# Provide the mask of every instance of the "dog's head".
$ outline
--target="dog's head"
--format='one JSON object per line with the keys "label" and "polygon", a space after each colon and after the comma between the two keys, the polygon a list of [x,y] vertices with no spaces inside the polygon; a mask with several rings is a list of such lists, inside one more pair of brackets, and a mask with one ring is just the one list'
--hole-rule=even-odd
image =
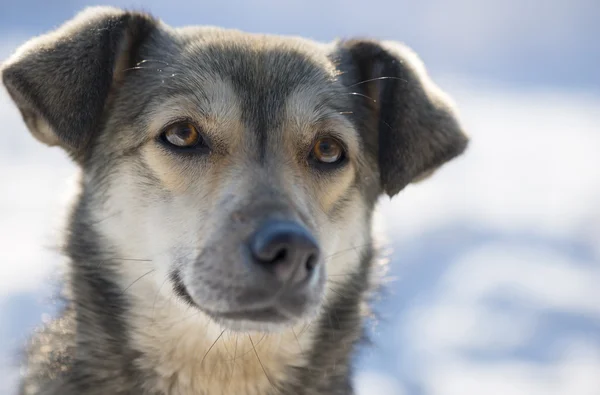
{"label": "dog's head", "polygon": [[369,246],[372,208],[380,194],[394,195],[411,182],[423,177],[464,150],[467,142],[446,96],[430,81],[415,54],[398,43],[363,40],[341,41],[326,45],[300,39],[248,34],[214,28],[173,29],[146,15],[96,7],[85,12],[55,32],[30,41],[3,66],[2,79],[33,135],[46,144],[61,146],[83,168],[82,222],[98,234],[110,258],[128,281],[146,274],[155,279],[155,290],[181,299],[230,328],[262,328],[275,324],[288,324],[313,315],[323,301],[328,277],[338,284],[360,268],[360,256]]}

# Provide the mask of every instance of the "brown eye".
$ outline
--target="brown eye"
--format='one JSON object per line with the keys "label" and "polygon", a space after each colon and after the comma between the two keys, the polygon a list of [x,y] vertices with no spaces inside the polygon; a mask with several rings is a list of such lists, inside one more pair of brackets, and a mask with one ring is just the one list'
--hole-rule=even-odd
{"label": "brown eye", "polygon": [[187,122],[182,122],[170,126],[162,133],[161,137],[163,141],[173,146],[181,148],[190,148],[202,143],[202,138],[196,127],[192,124]]}
{"label": "brown eye", "polygon": [[344,150],[340,142],[333,138],[326,137],[318,139],[313,147],[312,151],[312,155],[317,161],[328,164],[331,164],[339,162],[344,158]]}

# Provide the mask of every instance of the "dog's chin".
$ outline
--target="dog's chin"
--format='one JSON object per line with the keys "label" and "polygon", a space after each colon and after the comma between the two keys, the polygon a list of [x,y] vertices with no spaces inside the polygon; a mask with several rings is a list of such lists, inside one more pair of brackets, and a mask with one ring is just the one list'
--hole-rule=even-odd
{"label": "dog's chin", "polygon": [[253,309],[237,310],[233,309],[225,312],[217,312],[209,310],[194,300],[183,283],[178,276],[173,277],[175,293],[188,304],[199,310],[224,329],[239,332],[264,332],[268,333],[281,332],[294,326],[302,323],[311,321],[317,314],[318,306],[311,306],[302,312],[291,312],[283,306],[278,305],[274,303],[272,306]]}
{"label": "dog's chin", "polygon": [[313,311],[308,311],[298,316],[291,313],[279,306],[274,306],[265,308],[223,312],[213,312],[194,304],[197,308],[224,329],[239,332],[260,332],[271,333],[282,332],[289,328],[302,323],[310,321],[316,314],[316,309]]}
{"label": "dog's chin", "polygon": [[275,309],[268,309],[252,311],[231,313],[221,313],[217,314],[208,312],[200,308],[200,309],[222,328],[237,332],[260,332],[271,333],[282,332],[289,328],[302,322],[309,320],[309,316],[305,317],[291,317],[281,313]]}

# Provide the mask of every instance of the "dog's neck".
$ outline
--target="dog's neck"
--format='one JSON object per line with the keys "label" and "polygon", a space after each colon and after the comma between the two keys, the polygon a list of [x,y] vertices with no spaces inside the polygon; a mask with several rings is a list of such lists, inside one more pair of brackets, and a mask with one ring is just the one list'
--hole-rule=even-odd
{"label": "dog's neck", "polygon": [[[327,305],[313,322],[301,324],[278,333],[246,333],[226,331],[202,315],[199,311],[180,302],[159,297],[148,288],[138,287],[134,297],[127,295],[126,310],[108,312],[118,316],[105,316],[107,309],[92,310],[81,301],[74,301],[77,323],[77,337],[86,339],[77,346],[91,348],[77,351],[85,354],[91,352],[98,356],[99,363],[107,365],[106,361],[120,361],[113,365],[119,369],[110,375],[129,375],[116,379],[130,382],[118,386],[133,388],[135,393],[154,394],[210,395],[225,394],[256,395],[268,393],[277,394],[337,394],[340,388],[345,388],[343,394],[351,394],[350,373],[350,361],[354,347],[363,333],[361,320],[364,316],[362,295],[365,290],[355,287],[342,294],[331,294]],[[88,287],[99,295],[90,294],[89,299],[96,299],[116,308],[126,295],[108,291],[101,278],[92,279],[79,273],[76,282],[82,287],[82,278],[87,277]],[[96,334],[96,339],[90,339],[88,334]],[[128,364],[127,369],[119,364]]]}
{"label": "dog's neck", "polygon": [[136,291],[130,297],[132,307],[129,319],[131,347],[142,355],[137,361],[139,367],[149,375],[148,390],[157,388],[166,394],[238,394],[257,395],[266,393],[290,379],[294,369],[303,369],[309,365],[309,353],[314,343],[315,330],[309,322],[275,333],[256,333],[233,332],[218,325],[197,309],[172,298],[158,297],[153,287],[138,286]]}

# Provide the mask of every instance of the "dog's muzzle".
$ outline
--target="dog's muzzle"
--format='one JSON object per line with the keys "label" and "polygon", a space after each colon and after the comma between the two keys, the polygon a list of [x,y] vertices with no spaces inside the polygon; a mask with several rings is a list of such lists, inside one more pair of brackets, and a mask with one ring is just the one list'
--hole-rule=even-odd
{"label": "dog's muzzle", "polygon": [[[217,321],[225,323],[232,329],[254,327],[248,323],[263,324],[288,324],[307,318],[317,311],[323,294],[325,279],[325,269],[318,242],[308,229],[298,222],[287,219],[275,219],[271,217],[258,223],[232,250],[230,260],[223,263],[218,258],[201,256],[191,270],[205,270],[206,261],[218,268],[219,275],[204,283],[206,277],[189,275],[184,283],[182,276],[174,276],[175,290],[181,296]],[[227,267],[232,271],[229,277],[222,267]],[[218,283],[219,291],[213,293],[214,283]]]}

